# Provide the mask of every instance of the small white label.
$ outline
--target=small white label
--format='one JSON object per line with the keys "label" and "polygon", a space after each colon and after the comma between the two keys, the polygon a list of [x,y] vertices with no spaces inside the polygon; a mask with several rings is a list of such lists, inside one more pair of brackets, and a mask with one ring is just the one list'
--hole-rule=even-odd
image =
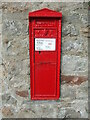
{"label": "small white label", "polygon": [[35,38],[35,51],[55,51],[56,47],[56,39],[54,38]]}

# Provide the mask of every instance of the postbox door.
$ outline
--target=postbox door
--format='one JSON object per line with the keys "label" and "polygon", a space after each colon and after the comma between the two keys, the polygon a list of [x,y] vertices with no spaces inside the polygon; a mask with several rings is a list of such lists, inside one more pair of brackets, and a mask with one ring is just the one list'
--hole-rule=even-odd
{"label": "postbox door", "polygon": [[[50,97],[56,96],[56,77],[57,55],[57,30],[55,29],[48,28],[50,29],[41,28],[43,29],[37,29],[35,30],[35,36],[34,40],[35,46],[35,57],[34,55],[35,63],[35,96],[52,96]],[[39,34],[43,35],[42,36],[42,38],[40,35],[36,34],[37,33],[36,31],[39,31]],[[51,33],[51,34],[49,33],[50,31]],[[46,33],[48,34],[45,34]]]}
{"label": "postbox door", "polygon": [[[31,82],[32,90],[31,95],[32,93],[32,99],[54,99],[52,98],[58,99],[57,94],[57,74],[58,68],[57,70],[58,64],[58,26],[58,20],[55,20],[55,19],[52,21],[52,18],[50,22],[50,20],[47,22],[47,19],[46,21],[44,20],[45,23],[47,23],[47,24],[52,22],[54,23],[51,25],[53,26],[43,26],[44,24],[36,25],[36,20],[32,20],[32,30],[33,34],[32,35],[32,39],[31,46],[33,50],[33,64],[34,68],[33,69],[34,71],[33,76],[33,80],[35,80]],[[42,21],[43,23],[43,19],[41,19],[40,22]],[[58,95],[59,97],[59,93],[58,91]]]}

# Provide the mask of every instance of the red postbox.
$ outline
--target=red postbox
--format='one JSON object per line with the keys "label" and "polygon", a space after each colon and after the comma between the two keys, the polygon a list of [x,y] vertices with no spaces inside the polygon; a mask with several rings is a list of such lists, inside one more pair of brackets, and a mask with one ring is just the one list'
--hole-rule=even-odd
{"label": "red postbox", "polygon": [[60,67],[61,49],[61,22],[62,14],[59,12],[58,12],[45,8],[43,9],[32,12],[29,12],[29,36],[30,60],[30,77],[31,95],[31,99],[34,100],[50,100],[59,99],[60,93]]}

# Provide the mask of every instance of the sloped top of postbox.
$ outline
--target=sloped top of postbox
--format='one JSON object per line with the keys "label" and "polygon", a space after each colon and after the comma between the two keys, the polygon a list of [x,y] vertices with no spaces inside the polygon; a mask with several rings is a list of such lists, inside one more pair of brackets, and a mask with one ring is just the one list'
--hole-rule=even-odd
{"label": "sloped top of postbox", "polygon": [[62,17],[62,13],[60,12],[56,12],[56,11],[45,8],[43,9],[31,12],[29,12],[29,17]]}

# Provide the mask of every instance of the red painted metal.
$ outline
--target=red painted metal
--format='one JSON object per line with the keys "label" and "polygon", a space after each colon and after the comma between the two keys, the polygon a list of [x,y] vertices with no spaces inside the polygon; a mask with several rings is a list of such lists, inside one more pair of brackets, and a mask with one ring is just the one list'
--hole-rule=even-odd
{"label": "red painted metal", "polygon": [[[60,69],[61,51],[61,22],[62,14],[58,12],[50,10],[46,8],[44,9],[32,12],[29,13],[29,39],[30,57],[30,80],[31,86],[31,99],[34,100],[50,100],[59,99],[60,93]],[[55,51],[35,51],[35,38],[55,38],[56,40],[56,47]]]}

